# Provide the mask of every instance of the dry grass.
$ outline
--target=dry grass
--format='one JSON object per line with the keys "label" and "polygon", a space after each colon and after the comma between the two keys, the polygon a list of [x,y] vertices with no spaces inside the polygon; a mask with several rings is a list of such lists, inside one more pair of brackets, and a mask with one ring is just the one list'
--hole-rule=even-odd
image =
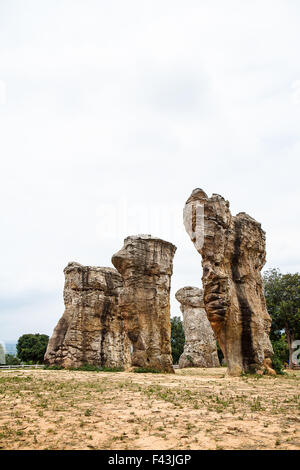
{"label": "dry grass", "polygon": [[226,369],[190,369],[178,370],[175,375],[150,374],[40,370],[0,372],[0,449],[225,449],[300,449],[299,423],[300,399],[299,391],[300,371],[291,372],[281,377],[253,377],[229,378],[225,376]]}

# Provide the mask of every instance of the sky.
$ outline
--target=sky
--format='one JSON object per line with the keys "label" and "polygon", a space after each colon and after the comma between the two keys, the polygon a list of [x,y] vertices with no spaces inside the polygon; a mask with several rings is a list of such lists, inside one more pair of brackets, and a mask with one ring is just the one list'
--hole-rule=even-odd
{"label": "sky", "polygon": [[193,188],[201,187],[209,195],[216,192],[229,200],[232,213],[246,212],[261,223],[267,238],[267,268],[278,267],[283,273],[300,271],[299,231],[300,113],[300,4],[298,0],[226,0],[110,0],[26,0],[0,0],[0,182],[1,204],[0,257],[1,261],[0,298],[0,341],[13,341],[25,333],[42,333],[50,335],[63,312],[63,269],[70,260],[86,265],[111,266],[111,255],[120,249],[126,236],[145,233],[168,240],[177,246],[171,292],[171,316],[180,315],[179,305],[173,296],[179,288],[189,285],[201,287],[201,258],[183,228],[182,209]]}

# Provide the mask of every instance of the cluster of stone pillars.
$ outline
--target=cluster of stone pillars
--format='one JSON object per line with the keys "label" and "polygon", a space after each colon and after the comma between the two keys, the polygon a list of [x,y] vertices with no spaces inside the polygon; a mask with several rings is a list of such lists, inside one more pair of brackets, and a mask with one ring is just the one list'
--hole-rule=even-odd
{"label": "cluster of stone pillars", "polygon": [[[170,288],[174,256],[176,248],[172,243],[147,235],[126,237],[122,249],[112,256],[114,268],[83,266],[78,263],[69,263],[64,271],[65,277],[64,297],[65,311],[58,323],[49,342],[44,362],[65,367],[78,367],[84,364],[92,364],[96,366],[128,369],[133,366],[169,372],[173,372],[170,335]],[[259,223],[246,214],[241,213],[234,217],[230,213],[229,204],[223,197],[215,194],[210,198],[200,189],[195,189],[187,201],[184,210],[184,225],[197,250],[202,256],[203,290],[193,287],[182,288],[176,294],[184,318],[185,346],[179,362],[179,367],[214,367],[219,365],[216,342],[216,338],[226,359],[229,375],[238,375],[246,371],[275,373],[271,367],[272,347],[269,337],[271,319],[267,312],[263,289],[261,270],[265,262],[265,234]]]}
{"label": "cluster of stone pillars", "polygon": [[176,248],[173,244],[148,235],[126,237],[122,249],[112,257],[112,262],[116,269],[111,268],[83,266],[78,263],[69,263],[64,271],[65,277],[64,297],[65,311],[58,323],[49,342],[44,361],[50,365],[60,365],[64,367],[79,367],[85,364],[91,364],[99,367],[120,368],[128,369],[132,366],[142,367],[167,372],[174,372],[172,363],[170,333],[170,287],[174,256]]}

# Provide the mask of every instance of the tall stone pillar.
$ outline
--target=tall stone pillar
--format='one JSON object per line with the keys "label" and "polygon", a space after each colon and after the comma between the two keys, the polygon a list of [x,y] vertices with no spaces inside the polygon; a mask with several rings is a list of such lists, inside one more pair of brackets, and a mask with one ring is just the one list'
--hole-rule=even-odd
{"label": "tall stone pillar", "polygon": [[215,337],[204,308],[203,290],[195,287],[185,287],[178,290],[175,295],[176,299],[180,302],[180,306],[183,316],[183,322],[185,338],[184,352],[180,355],[179,364],[179,368],[192,367],[216,367],[220,366],[217,351],[217,347]]}
{"label": "tall stone pillar", "polygon": [[90,364],[100,367],[123,367],[130,355],[130,346],[125,333],[123,320],[118,308],[118,297],[123,283],[122,278],[116,270],[111,268],[84,266],[78,263],[72,262],[64,269],[65,279],[64,295],[65,311],[58,323],[49,342],[44,361],[50,365],[60,365],[64,367],[79,367],[85,364]]}
{"label": "tall stone pillar", "polygon": [[125,239],[123,248],[112,257],[112,263],[122,276],[124,284],[120,294],[119,307],[125,323],[125,328],[131,343],[131,365],[136,366],[156,369],[166,372],[173,372],[170,337],[171,332],[170,323],[170,285],[173,266],[173,259],[176,249],[174,245],[158,238],[154,238],[149,235],[140,235],[138,236],[130,236]]}
{"label": "tall stone pillar", "polygon": [[204,298],[205,308],[210,322],[226,360],[229,374],[238,375],[245,371],[252,371],[273,373],[269,366],[273,352],[269,336],[271,320],[266,308],[261,270],[265,263],[265,233],[258,222],[245,213],[240,213],[235,216],[230,215],[229,202],[219,195],[214,194],[209,198],[203,190],[195,189],[187,201],[184,210],[184,224],[197,250],[202,256]]}

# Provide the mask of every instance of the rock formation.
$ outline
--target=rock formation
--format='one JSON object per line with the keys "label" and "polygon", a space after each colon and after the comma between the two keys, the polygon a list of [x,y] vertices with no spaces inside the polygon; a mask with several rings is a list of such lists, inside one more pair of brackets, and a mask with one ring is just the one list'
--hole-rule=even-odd
{"label": "rock formation", "polygon": [[123,248],[112,257],[112,263],[122,276],[124,284],[121,290],[119,300],[119,307],[125,323],[125,328],[131,343],[131,365],[155,369],[167,372],[173,372],[170,337],[170,285],[174,255],[177,247],[163,240],[146,235],[126,237]]}
{"label": "rock formation", "polygon": [[204,307],[203,290],[195,287],[184,287],[176,292],[175,296],[178,301],[183,315],[183,322],[185,338],[184,352],[180,355],[179,364],[179,368],[192,367],[219,367],[219,362],[215,337],[210,324]]}
{"label": "rock formation", "polygon": [[5,349],[4,342],[3,344],[0,340],[0,365],[2,365],[6,363],[5,353]]}
{"label": "rock formation", "polygon": [[58,323],[49,342],[45,357],[45,362],[51,365],[60,365],[64,367],[79,367],[84,364],[90,364],[100,367],[123,367],[124,363],[128,361],[128,355],[130,355],[129,343],[124,328],[124,323],[118,308],[118,296],[123,283],[122,278],[116,270],[111,268],[84,266],[78,263],[72,262],[64,269],[65,279],[64,295],[65,311]]}
{"label": "rock formation", "polygon": [[273,352],[269,336],[271,320],[266,308],[261,270],[265,263],[265,233],[258,222],[245,213],[240,213],[235,216],[231,215],[228,202],[221,196],[214,193],[210,199],[202,189],[195,189],[187,201],[184,210],[184,225],[197,250],[202,256],[204,296],[205,308],[210,322],[226,360],[229,374],[238,375],[244,371],[255,371],[261,374],[264,370],[270,373],[270,365]]}

